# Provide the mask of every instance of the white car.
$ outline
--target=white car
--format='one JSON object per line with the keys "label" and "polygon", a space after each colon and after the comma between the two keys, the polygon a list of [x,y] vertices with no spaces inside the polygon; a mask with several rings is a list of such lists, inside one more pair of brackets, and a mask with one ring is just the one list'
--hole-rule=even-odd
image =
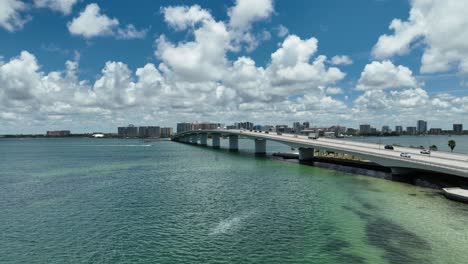
{"label": "white car", "polygon": [[409,158],[411,158],[410,154],[408,153],[402,152],[400,155],[400,157]]}
{"label": "white car", "polygon": [[427,149],[424,149],[420,151],[421,154],[425,154],[430,155],[431,153],[431,151]]}

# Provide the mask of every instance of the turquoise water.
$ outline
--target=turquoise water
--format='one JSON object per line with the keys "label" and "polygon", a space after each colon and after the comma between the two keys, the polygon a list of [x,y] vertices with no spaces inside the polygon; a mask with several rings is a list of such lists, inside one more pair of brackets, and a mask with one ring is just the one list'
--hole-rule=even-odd
{"label": "turquoise water", "polygon": [[432,145],[436,145],[440,151],[451,151],[447,144],[449,140],[456,140],[456,146],[453,152],[468,154],[468,136],[464,135],[452,135],[454,136],[442,135],[437,136],[435,135],[429,135],[427,136],[408,136],[386,137],[357,137],[347,138],[344,140],[350,140],[367,142],[387,144],[398,144],[404,146],[414,146],[416,147],[423,146],[428,149]]}
{"label": "turquoise water", "polygon": [[[248,152],[237,153],[170,142],[145,142],[137,140],[97,139],[2,139],[0,145],[0,263],[459,263],[465,263],[468,246],[468,206],[447,200],[434,190],[370,177],[256,157]],[[269,151],[288,150],[284,146],[268,142]],[[241,140],[241,149],[252,149],[253,142]]]}

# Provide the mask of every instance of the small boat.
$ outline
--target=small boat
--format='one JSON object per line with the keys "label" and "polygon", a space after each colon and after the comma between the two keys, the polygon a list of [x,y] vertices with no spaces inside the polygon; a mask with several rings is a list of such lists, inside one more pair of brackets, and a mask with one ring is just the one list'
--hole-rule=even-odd
{"label": "small boat", "polygon": [[468,190],[456,187],[454,188],[444,188],[442,189],[445,197],[449,199],[466,203],[468,203]]}

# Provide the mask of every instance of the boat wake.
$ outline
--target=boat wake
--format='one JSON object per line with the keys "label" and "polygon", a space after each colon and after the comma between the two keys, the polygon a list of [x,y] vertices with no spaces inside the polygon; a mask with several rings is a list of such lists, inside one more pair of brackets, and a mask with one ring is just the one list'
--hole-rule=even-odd
{"label": "boat wake", "polygon": [[253,212],[250,212],[246,213],[228,218],[221,221],[213,228],[211,230],[210,235],[228,234],[232,234],[233,233],[240,228],[244,224],[246,219],[250,217],[254,214]]}

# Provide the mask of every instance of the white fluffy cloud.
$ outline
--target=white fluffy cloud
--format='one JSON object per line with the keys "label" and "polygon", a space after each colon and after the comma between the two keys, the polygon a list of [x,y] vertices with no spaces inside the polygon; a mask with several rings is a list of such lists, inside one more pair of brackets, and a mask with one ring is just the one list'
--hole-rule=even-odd
{"label": "white fluffy cloud", "polygon": [[80,0],[34,0],[34,3],[36,7],[43,8],[49,8],[52,10],[60,12],[66,15],[70,14],[74,5]]}
{"label": "white fluffy cloud", "polygon": [[230,19],[227,26],[231,37],[231,45],[230,49],[234,51],[240,51],[245,43],[245,49],[250,52],[256,48],[262,41],[271,37],[271,33],[265,30],[261,33],[256,35],[251,32],[252,27],[255,22],[267,19],[271,16],[274,11],[273,2],[272,0],[259,0],[255,1],[243,0],[236,0],[235,5],[229,9],[228,14]]}
{"label": "white fluffy cloud", "polygon": [[17,0],[0,0],[0,27],[2,27],[8,31],[12,32],[23,28],[24,24],[30,20],[30,17],[22,14],[22,12],[28,8],[26,4],[21,1]]}
{"label": "white fluffy cloud", "polygon": [[379,90],[401,88],[411,88],[417,86],[417,82],[415,78],[414,78],[410,69],[402,65],[396,66],[391,62],[387,60],[382,62],[374,61],[371,63],[366,65],[363,71],[356,87],[357,90],[365,91],[370,90]]}
{"label": "white fluffy cloud", "polygon": [[232,28],[245,29],[249,28],[253,22],[267,18],[272,14],[274,10],[272,0],[258,0],[254,1],[248,0],[236,0],[235,6],[230,9],[229,12],[230,21],[229,24]]}
{"label": "white fluffy cloud", "polygon": [[[148,63],[133,69],[124,62],[108,60],[97,78],[89,80],[78,79],[79,65],[78,59],[65,62],[65,68],[47,73],[41,70],[41,65],[32,53],[24,51],[16,57],[0,59],[0,120],[9,124],[16,122],[29,123],[61,124],[75,122],[93,127],[101,124],[89,123],[98,120],[112,127],[139,120],[172,126],[177,121],[212,121],[229,122],[247,119],[264,124],[300,120],[310,120],[316,123],[330,124],[330,120],[340,123],[349,120],[363,120],[396,122],[402,119],[417,119],[422,111],[429,111],[442,120],[450,116],[463,116],[468,110],[468,98],[445,95],[429,95],[417,81],[408,67],[394,64],[387,60],[370,62],[363,70],[354,90],[350,92],[338,87],[346,88],[347,84],[341,83],[346,75],[336,65],[347,65],[352,60],[343,54],[328,58],[318,52],[319,41],[313,37],[303,38],[288,32],[285,38],[271,54],[268,62],[261,65],[245,54],[237,56],[235,45],[246,44],[246,36],[253,36],[251,23],[270,17],[269,5],[263,5],[265,12],[253,12],[240,19],[237,9],[247,4],[256,5],[252,2],[237,1],[235,7],[229,9],[229,18],[225,21],[217,21],[209,11],[198,6],[169,7],[161,9],[168,26],[177,31],[186,31],[188,37],[182,41],[172,41],[169,36],[160,35],[155,42],[156,64]],[[120,26],[118,20],[102,14],[97,5],[91,3],[69,26],[82,17],[76,34],[89,38],[102,35],[133,38],[139,33],[132,25]],[[359,93],[354,101],[346,103],[339,98],[348,98],[353,93]]]}
{"label": "white fluffy cloud", "polygon": [[164,19],[167,24],[177,30],[184,30],[188,27],[195,27],[196,24],[203,21],[209,21],[213,20],[212,16],[207,10],[203,9],[198,5],[187,7],[189,6],[173,6],[167,7],[162,9],[162,13],[164,14]]}
{"label": "white fluffy cloud", "polygon": [[131,24],[119,29],[119,21],[115,18],[111,18],[106,15],[101,13],[100,7],[97,4],[93,3],[86,6],[84,10],[80,12],[79,16],[74,18],[67,26],[71,34],[82,36],[86,38],[91,38],[101,36],[115,36],[118,38],[128,39],[135,38],[143,38],[146,34],[145,30],[139,31]]}
{"label": "white fluffy cloud", "polygon": [[[64,70],[47,73],[41,72],[39,64],[32,53],[24,52],[18,57],[1,64],[0,91],[1,101],[9,103],[8,111],[3,109],[2,119],[12,118],[12,112],[18,118],[28,118],[20,109],[27,105],[35,107],[34,113],[56,120],[69,115],[84,117],[91,114],[114,120],[127,120],[144,112],[149,116],[173,120],[218,120],[219,116],[231,120],[243,119],[248,116],[261,121],[285,120],[291,116],[306,118],[313,112],[323,112],[326,108],[335,113],[346,108],[345,104],[331,96],[342,92],[337,88],[323,88],[331,87],[346,75],[337,68],[326,66],[326,56],[316,54],[318,42],[315,38],[302,39],[295,35],[289,35],[271,56],[271,60],[265,67],[257,66],[254,60],[246,56],[231,59],[234,44],[245,43],[245,36],[250,34],[250,23],[269,16],[272,9],[267,5],[266,12],[255,11],[241,21],[238,12],[250,4],[239,0],[236,6],[230,9],[230,22],[216,21],[208,11],[196,6],[169,7],[162,9],[166,23],[177,31],[186,30],[193,39],[175,43],[163,35],[157,38],[155,54],[160,61],[158,67],[150,63],[133,71],[124,62],[108,61],[95,81],[77,79],[78,61],[68,61]],[[110,18],[101,13],[97,5],[91,4],[69,24],[70,31],[89,37],[106,34],[113,35],[118,34],[119,20]]]}
{"label": "white fluffy cloud", "polygon": [[466,0],[448,0],[444,1],[434,0],[412,0],[410,14],[407,21],[403,21],[399,19],[394,19],[390,25],[390,29],[395,32],[390,35],[382,35],[379,39],[373,50],[373,55],[377,58],[387,58],[396,55],[403,55],[409,53],[414,45],[420,43],[423,47],[424,51],[421,61],[421,72],[425,73],[444,72],[456,68],[462,73],[468,74],[468,47],[466,43],[468,36],[468,4]]}
{"label": "white fluffy cloud", "polygon": [[304,40],[295,35],[290,35],[285,39],[280,48],[271,55],[272,61],[270,66],[268,67],[271,72],[271,77],[274,84],[279,85],[301,83],[311,83],[316,86],[328,84],[328,83],[333,84],[345,77],[345,74],[335,67],[331,67],[327,69],[324,63],[326,61],[326,57],[322,55],[318,56],[311,62],[310,62],[317,49],[318,40],[316,38],[312,38]]}
{"label": "white fluffy cloud", "polygon": [[[421,118],[421,113],[431,113],[431,121],[445,122],[447,118],[459,117],[457,111],[450,106],[455,104],[455,97],[446,94],[442,95],[435,94],[431,97],[423,87],[423,83],[418,83],[408,68],[400,65],[396,66],[389,61],[378,62],[374,61],[365,67],[356,86],[356,90],[364,91],[364,93],[358,96],[353,103],[352,113],[363,121],[382,124],[382,120],[385,120],[386,124],[408,124],[408,120],[416,120]],[[466,107],[461,103],[457,107]]]}
{"label": "white fluffy cloud", "polygon": [[223,76],[227,61],[225,54],[229,41],[229,37],[223,22],[207,21],[203,26],[194,31],[195,40],[183,43],[174,44],[168,41],[165,36],[159,37],[156,42],[157,47],[156,56],[163,61],[163,69],[167,74],[171,74],[180,80],[195,82],[212,81],[218,80]]}
{"label": "white fluffy cloud", "polygon": [[352,59],[349,56],[345,55],[335,55],[337,56],[333,56],[330,62],[334,65],[349,65],[353,63]]}

